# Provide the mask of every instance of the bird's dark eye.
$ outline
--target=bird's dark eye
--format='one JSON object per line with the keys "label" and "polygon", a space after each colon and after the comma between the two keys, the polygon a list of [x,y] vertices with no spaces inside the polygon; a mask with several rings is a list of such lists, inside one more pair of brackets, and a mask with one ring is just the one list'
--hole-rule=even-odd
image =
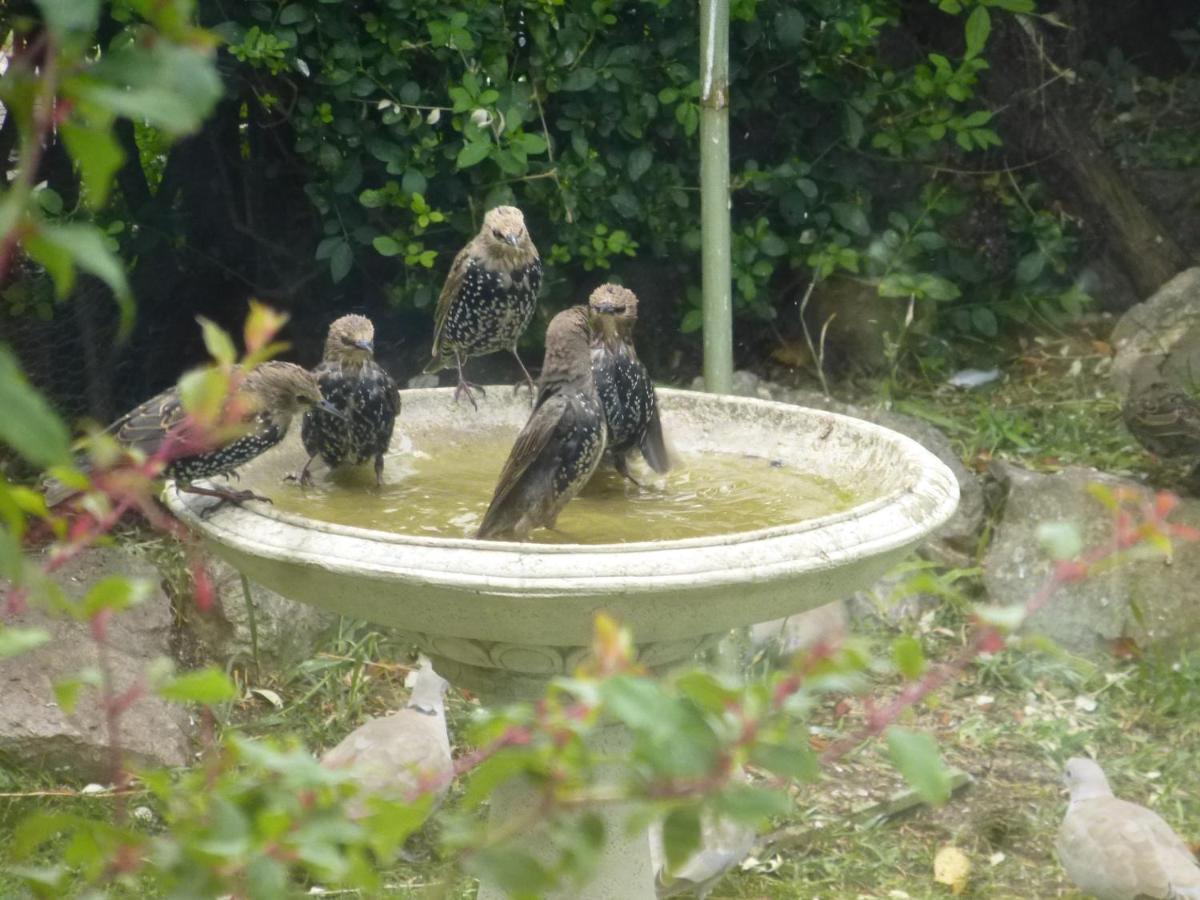
{"label": "bird's dark eye", "polygon": [[296,400],[299,405],[312,405],[314,402],[311,397],[304,395],[296,395]]}
{"label": "bird's dark eye", "polygon": [[493,234],[496,239],[503,240],[504,237],[501,231],[497,229],[493,229]]}
{"label": "bird's dark eye", "polygon": [[355,344],[355,340],[351,337],[345,336],[341,338],[342,343],[348,346],[352,346]]}

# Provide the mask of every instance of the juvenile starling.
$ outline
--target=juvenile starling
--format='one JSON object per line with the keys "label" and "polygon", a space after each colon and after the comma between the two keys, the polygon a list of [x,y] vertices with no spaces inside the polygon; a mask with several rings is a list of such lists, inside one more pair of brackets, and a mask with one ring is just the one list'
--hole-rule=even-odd
{"label": "juvenile starling", "polygon": [[360,790],[360,797],[347,809],[352,818],[359,818],[367,813],[365,798],[370,795],[407,802],[424,789],[435,792],[439,803],[446,793],[453,775],[453,766],[445,713],[444,695],[448,685],[433,669],[428,660],[422,660],[413,689],[405,708],[391,715],[369,719],[323,756],[321,764],[330,768],[351,767]]}
{"label": "juvenile starling", "polygon": [[553,527],[559,513],[590,479],[604,452],[606,424],[590,366],[591,332],[587,307],[575,306],[557,314],[547,328],[545,356],[538,395],[531,416],[514,443],[477,536],[484,539],[510,534],[522,541],[534,528]]}
{"label": "juvenile starling", "polygon": [[455,399],[465,392],[472,405],[477,405],[471,393],[473,388],[484,389],[465,380],[463,365],[468,358],[503,350],[510,351],[519,364],[532,393],[534,389],[533,381],[517,353],[517,343],[533,316],[542,276],[542,266],[539,254],[528,234],[522,212],[514,206],[500,206],[486,212],[481,230],[456,256],[437,302],[431,362],[424,371],[429,374],[451,366],[457,367],[458,377]]}
{"label": "juvenile starling", "polygon": [[1127,429],[1148,451],[1161,458],[1183,458],[1200,459],[1200,403],[1181,390],[1163,382],[1154,382],[1148,386],[1130,394],[1123,407],[1123,416]]}
{"label": "juvenile starling", "polygon": [[1159,898],[1163,900],[1200,900],[1200,866],[1185,843],[1158,814],[1147,808],[1115,797],[1100,766],[1090,759],[1074,758],[1068,761],[1064,779],[1070,792],[1070,803],[1058,833],[1056,847],[1060,861],[1069,878],[1083,891],[1102,900],[1136,900],[1140,898]]}
{"label": "juvenile starling", "polygon": [[648,465],[658,473],[668,472],[670,464],[665,445],[654,388],[646,368],[637,357],[633,341],[633,331],[637,317],[637,296],[631,291],[615,284],[603,284],[590,295],[589,304],[596,330],[591,349],[591,364],[598,392],[602,402],[608,426],[608,449],[618,473],[637,484],[628,470],[627,461],[634,450],[640,450]]}
{"label": "juvenile starling", "polygon": [[[246,373],[236,391],[227,401],[239,410],[240,426],[223,436],[216,446],[207,446],[189,453],[188,447],[202,440],[192,433],[177,387],[173,387],[146,401],[114,422],[108,430],[119,443],[148,457],[160,451],[168,440],[176,442],[183,452],[172,456],[165,468],[164,475],[175,480],[180,490],[239,503],[249,500],[269,500],[250,491],[236,491],[218,487],[204,488],[193,486],[192,481],[231,473],[281,441],[296,414],[317,405],[342,415],[323,400],[316,379],[302,367],[287,362],[264,362]],[[52,485],[47,492],[47,501],[51,506],[69,497],[72,491],[62,492],[62,485]]]}
{"label": "juvenile starling", "polygon": [[299,476],[300,484],[311,481],[308,470],[317,455],[332,469],[345,465],[357,465],[373,458],[377,484],[382,482],[384,456],[389,446],[400,405],[397,383],[373,360],[374,330],[370,319],[357,315],[348,315],[335,320],[329,328],[322,362],[313,371],[325,400],[342,412],[345,418],[338,418],[316,408],[307,411],[302,419],[301,438],[309,458]]}

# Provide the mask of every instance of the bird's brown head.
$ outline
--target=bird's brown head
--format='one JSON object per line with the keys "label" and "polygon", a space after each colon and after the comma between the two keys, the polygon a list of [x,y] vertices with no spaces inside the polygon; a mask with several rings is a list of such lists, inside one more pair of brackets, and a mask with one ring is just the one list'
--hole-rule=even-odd
{"label": "bird's brown head", "polygon": [[259,364],[247,374],[240,388],[240,393],[248,398],[256,409],[268,413],[276,424],[286,429],[293,416],[315,407],[327,408],[316,379],[312,374],[300,366],[288,362],[270,361]]}
{"label": "bird's brown head", "polygon": [[510,259],[517,259],[536,256],[537,252],[527,230],[523,213],[515,206],[498,206],[488,211],[485,215],[480,234],[484,248],[493,255]]}
{"label": "bird's brown head", "polygon": [[590,358],[590,346],[593,333],[590,322],[590,315],[588,307],[580,305],[571,307],[555,315],[547,328],[545,340],[545,354],[542,377],[543,384],[548,380],[576,377],[591,371]]}
{"label": "bird's brown head", "polygon": [[1063,781],[1070,793],[1072,801],[1093,799],[1113,796],[1104,772],[1096,762],[1088,758],[1076,757],[1068,760],[1064,773]]}
{"label": "bird's brown head", "polygon": [[372,358],[374,347],[374,327],[370,320],[364,316],[352,314],[340,317],[330,325],[325,345],[324,356],[326,361],[354,364],[360,364]]}
{"label": "bird's brown head", "polygon": [[637,318],[638,299],[632,291],[619,285],[607,283],[595,289],[589,297],[589,309],[592,316],[592,327],[604,337],[605,342],[611,344],[619,337],[628,339]]}

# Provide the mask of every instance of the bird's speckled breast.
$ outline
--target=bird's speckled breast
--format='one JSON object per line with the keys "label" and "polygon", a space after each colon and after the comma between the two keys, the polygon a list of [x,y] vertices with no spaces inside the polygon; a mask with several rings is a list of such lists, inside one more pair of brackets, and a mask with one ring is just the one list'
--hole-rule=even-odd
{"label": "bird's speckled breast", "polygon": [[456,349],[466,356],[479,355],[513,347],[528,326],[534,312],[542,275],[540,258],[527,266],[510,270],[489,268],[481,260],[471,259],[467,265],[456,297],[448,313],[441,344],[447,349]]}

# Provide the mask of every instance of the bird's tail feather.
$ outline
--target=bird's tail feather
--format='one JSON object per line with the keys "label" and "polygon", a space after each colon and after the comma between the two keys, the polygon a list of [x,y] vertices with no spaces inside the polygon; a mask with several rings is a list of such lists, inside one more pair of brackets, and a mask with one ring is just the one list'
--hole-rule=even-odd
{"label": "bird's tail feather", "polygon": [[426,366],[423,370],[423,374],[435,374],[448,366],[443,357],[435,356]]}
{"label": "bird's tail feather", "polygon": [[652,469],[660,474],[668,471],[671,467],[670,455],[667,449],[660,418],[657,410],[649,422],[640,444],[640,449],[645,460]]}

